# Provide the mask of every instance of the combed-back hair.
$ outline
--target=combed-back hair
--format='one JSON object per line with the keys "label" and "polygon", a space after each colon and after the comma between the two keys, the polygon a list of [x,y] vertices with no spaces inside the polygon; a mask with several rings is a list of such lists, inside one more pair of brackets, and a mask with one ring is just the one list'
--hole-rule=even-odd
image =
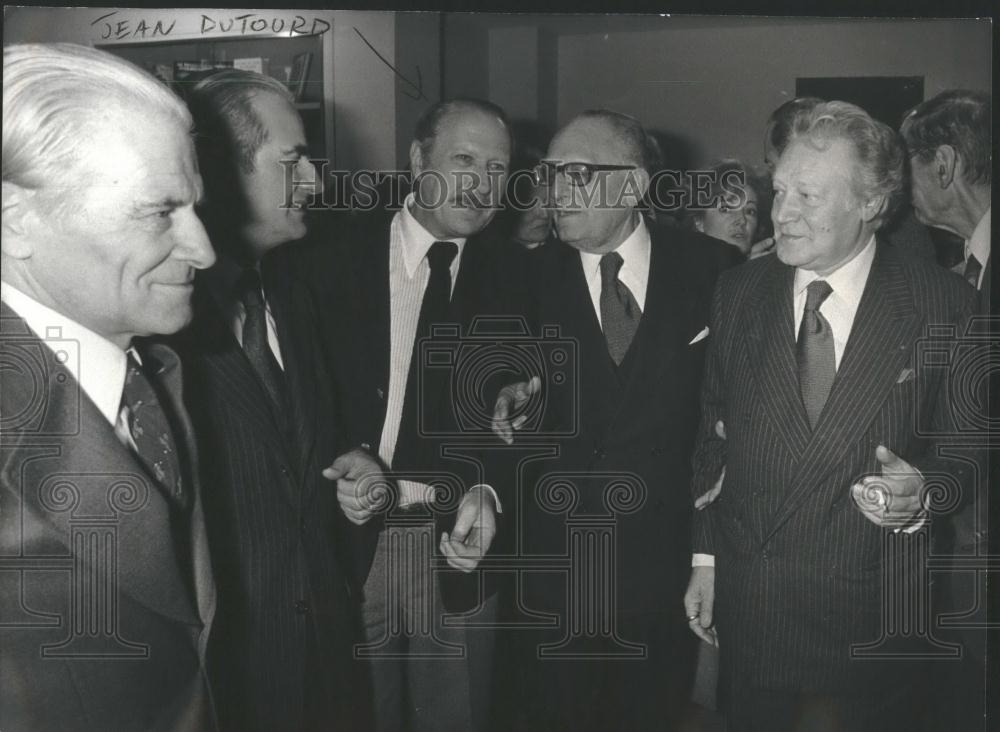
{"label": "combed-back hair", "polygon": [[904,116],[901,131],[909,155],[926,162],[932,159],[939,146],[950,145],[962,160],[965,180],[970,183],[990,185],[992,180],[991,161],[991,96],[982,92],[963,90],[948,90],[915,107]]}
{"label": "combed-back hair", "polygon": [[2,179],[27,188],[43,188],[48,180],[65,184],[67,171],[80,161],[83,143],[100,126],[107,129],[110,114],[133,115],[143,108],[175,119],[189,130],[192,124],[191,116],[182,101],[165,85],[147,72],[111,53],[76,44],[56,43],[52,44],[14,44],[3,48]]}

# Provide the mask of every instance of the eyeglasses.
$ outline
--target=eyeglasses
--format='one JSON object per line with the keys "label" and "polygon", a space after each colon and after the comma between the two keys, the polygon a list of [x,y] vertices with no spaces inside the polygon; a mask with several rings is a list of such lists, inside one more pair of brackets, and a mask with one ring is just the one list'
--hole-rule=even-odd
{"label": "eyeglasses", "polygon": [[553,161],[541,161],[534,170],[534,177],[536,185],[553,185],[556,174],[563,174],[572,185],[579,187],[586,186],[591,182],[594,173],[600,171],[611,171],[634,170],[637,166],[633,165],[598,164],[579,162],[571,162],[557,163]]}

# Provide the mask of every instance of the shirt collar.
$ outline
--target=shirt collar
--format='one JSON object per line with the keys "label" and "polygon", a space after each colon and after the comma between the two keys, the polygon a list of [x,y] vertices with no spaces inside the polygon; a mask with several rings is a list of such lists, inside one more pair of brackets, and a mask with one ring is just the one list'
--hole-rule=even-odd
{"label": "shirt collar", "polygon": [[[424,226],[419,223],[412,213],[411,208],[414,204],[415,197],[412,192],[405,199],[399,218],[403,260],[408,277],[412,278],[421,261],[426,255],[432,244],[439,240],[430,233]],[[454,242],[459,249],[452,266],[456,265],[460,258],[467,238],[450,238],[445,241]]]}
{"label": "shirt collar", "polygon": [[971,237],[965,243],[965,257],[967,261],[970,254],[974,255],[979,263],[984,267],[988,260],[990,252],[991,222],[991,207],[989,207],[977,225]]}
{"label": "shirt collar", "polygon": [[[623,264],[619,272],[619,279],[625,271],[641,272],[648,271],[650,259],[651,243],[650,234],[643,218],[640,214],[638,224],[632,232],[615,250],[623,259]],[[581,260],[586,278],[589,281],[596,276],[604,254],[600,254],[580,251]]]}
{"label": "shirt collar", "polygon": [[794,294],[797,298],[806,287],[814,281],[820,279],[827,281],[836,295],[848,304],[856,309],[864,290],[876,252],[875,236],[873,235],[866,246],[853,258],[840,266],[837,270],[822,278],[813,271],[796,268],[794,282]]}
{"label": "shirt collar", "polygon": [[117,421],[125,380],[127,364],[126,352],[105,338],[37,301],[4,281],[0,286],[0,298],[18,314],[35,334],[60,358],[62,353],[66,353],[65,367],[77,381],[84,392],[112,425]]}

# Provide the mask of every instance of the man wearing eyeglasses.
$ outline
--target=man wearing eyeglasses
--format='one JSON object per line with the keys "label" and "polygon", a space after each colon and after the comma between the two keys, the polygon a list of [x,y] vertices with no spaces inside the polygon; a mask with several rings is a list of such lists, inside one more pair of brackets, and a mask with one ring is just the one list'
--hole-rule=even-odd
{"label": "man wearing eyeglasses", "polygon": [[[579,390],[563,397],[557,385],[536,379],[507,390],[498,402],[494,425],[508,443],[523,422],[507,418],[536,391],[546,398],[544,431],[558,447],[557,456],[532,463],[525,500],[525,547],[530,555],[572,556],[570,573],[537,572],[528,577],[525,601],[532,610],[556,613],[560,626],[532,639],[526,654],[535,661],[525,691],[527,724],[538,729],[676,729],[689,697],[694,646],[687,637],[682,598],[690,561],[690,458],[697,421],[699,384],[708,333],[709,304],[715,274],[708,249],[695,232],[649,227],[639,208],[650,182],[648,137],[638,121],[615,111],[584,111],[557,134],[536,174],[549,188],[558,239],[533,253],[538,281],[538,320],[542,325],[559,324],[561,336],[578,343]],[[614,534],[600,554],[578,557],[568,539],[580,520],[610,523]],[[578,502],[568,512],[555,512],[546,487],[561,479]],[[602,584],[593,592],[577,593],[579,576]],[[569,651],[582,654],[567,661]]]}

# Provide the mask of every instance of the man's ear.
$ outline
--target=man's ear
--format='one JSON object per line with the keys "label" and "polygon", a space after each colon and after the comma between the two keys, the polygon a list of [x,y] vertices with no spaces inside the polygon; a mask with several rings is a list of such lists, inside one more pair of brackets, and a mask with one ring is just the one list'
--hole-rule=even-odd
{"label": "man's ear", "polygon": [[3,253],[15,259],[25,259],[31,256],[32,250],[30,233],[38,219],[36,211],[37,201],[37,192],[8,181],[3,181],[2,186],[2,234],[0,238]]}
{"label": "man's ear", "polygon": [[889,201],[885,195],[877,195],[868,199],[864,204],[862,208],[862,218],[866,223],[870,222],[885,211]]}
{"label": "man's ear", "polygon": [[418,141],[414,140],[411,144],[409,152],[409,159],[411,171],[414,177],[414,178],[422,172],[424,167],[423,152],[422,146]]}
{"label": "man's ear", "polygon": [[695,229],[699,232],[704,233],[704,223],[703,219],[699,216],[693,220],[693,224]]}
{"label": "man's ear", "polygon": [[951,145],[943,144],[936,149],[934,159],[935,173],[939,184],[942,189],[948,188],[952,183],[956,174],[956,166],[960,165],[960,160],[957,155],[955,150]]}

